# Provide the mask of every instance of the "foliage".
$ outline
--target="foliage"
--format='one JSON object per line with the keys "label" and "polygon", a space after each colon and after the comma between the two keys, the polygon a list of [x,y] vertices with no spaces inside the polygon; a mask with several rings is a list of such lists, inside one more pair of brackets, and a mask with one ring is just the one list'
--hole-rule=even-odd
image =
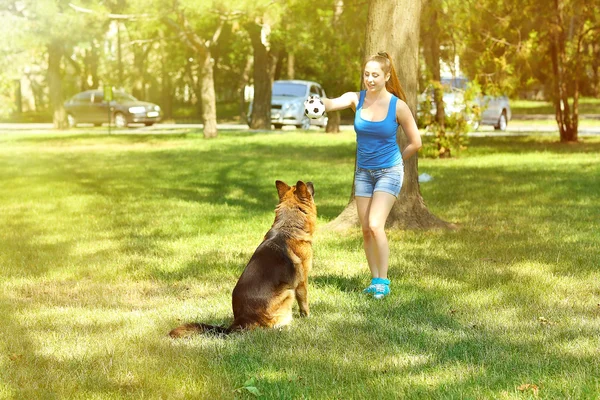
{"label": "foliage", "polygon": [[460,156],[461,152],[467,149],[469,141],[468,135],[473,129],[473,122],[479,121],[482,110],[477,106],[475,100],[481,93],[479,86],[475,83],[470,83],[466,89],[462,93],[462,104],[463,110],[459,112],[446,113],[443,126],[435,119],[435,110],[431,108],[434,106],[433,92],[433,88],[437,87],[441,90],[449,90],[445,88],[438,82],[431,82],[426,86],[432,90],[425,90],[425,95],[419,103],[419,112],[417,118],[417,122],[420,127],[426,127],[427,133],[432,134],[435,139],[431,142],[425,143],[423,147],[422,153],[425,157],[438,158],[443,158],[453,156]]}

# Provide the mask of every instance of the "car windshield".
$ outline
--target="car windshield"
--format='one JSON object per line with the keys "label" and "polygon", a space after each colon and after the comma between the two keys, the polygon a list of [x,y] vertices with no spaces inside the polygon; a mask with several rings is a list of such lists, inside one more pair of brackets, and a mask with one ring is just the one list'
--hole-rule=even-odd
{"label": "car windshield", "polygon": [[306,85],[293,83],[286,83],[276,82],[273,86],[272,92],[272,96],[283,96],[298,97],[302,97],[306,95]]}
{"label": "car windshield", "polygon": [[126,93],[122,92],[114,92],[113,96],[113,100],[117,102],[133,101],[137,101],[138,100],[134,97]]}
{"label": "car windshield", "polygon": [[451,78],[442,78],[441,81],[442,85],[446,87],[446,88],[457,89],[465,90],[469,81],[465,78],[461,77],[453,77]]}

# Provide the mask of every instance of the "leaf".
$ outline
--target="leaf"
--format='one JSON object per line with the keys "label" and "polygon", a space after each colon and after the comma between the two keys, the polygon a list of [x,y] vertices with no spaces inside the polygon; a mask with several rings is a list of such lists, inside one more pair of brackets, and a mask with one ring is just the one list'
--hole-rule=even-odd
{"label": "leaf", "polygon": [[537,397],[538,395],[539,388],[537,385],[533,384],[523,384],[519,386],[518,385],[517,390],[524,392],[530,390],[531,390],[534,396]]}
{"label": "leaf", "polygon": [[262,395],[262,394],[259,390],[259,389],[254,386],[247,386],[243,388],[245,389],[252,394],[257,397]]}
{"label": "leaf", "polygon": [[245,381],[242,387],[237,388],[232,391],[235,393],[240,393],[244,390],[248,391],[248,392],[257,397],[261,396],[262,394],[259,389],[255,386],[256,384],[256,379],[253,377]]}
{"label": "leaf", "polygon": [[549,325],[552,323],[549,320],[544,317],[538,317],[538,320],[541,325]]}

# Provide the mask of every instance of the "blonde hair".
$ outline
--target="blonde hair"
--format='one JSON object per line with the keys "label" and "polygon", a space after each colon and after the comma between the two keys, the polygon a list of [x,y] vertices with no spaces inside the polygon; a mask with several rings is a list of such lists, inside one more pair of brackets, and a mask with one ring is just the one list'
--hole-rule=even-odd
{"label": "blonde hair", "polygon": [[401,85],[397,75],[391,59],[387,52],[379,52],[375,54],[368,57],[363,66],[363,70],[368,62],[375,61],[379,63],[383,72],[387,75],[389,73],[391,78],[386,81],[386,89],[397,97],[406,102],[406,96],[404,91]]}

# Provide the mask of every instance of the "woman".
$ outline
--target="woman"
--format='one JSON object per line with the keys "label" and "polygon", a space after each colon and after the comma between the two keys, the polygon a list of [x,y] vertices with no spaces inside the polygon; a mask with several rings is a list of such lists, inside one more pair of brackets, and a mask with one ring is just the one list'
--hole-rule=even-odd
{"label": "woman", "polygon": [[[389,248],[387,237],[384,229],[387,218],[400,192],[404,173],[404,161],[413,156],[423,145],[413,116],[406,102],[406,97],[400,84],[389,55],[382,51],[367,59],[363,69],[363,78],[365,89],[359,92],[348,92],[337,98],[331,99],[322,99],[326,111],[335,111],[352,107],[355,111],[354,127],[357,135],[357,169],[355,175],[355,198],[364,240],[364,248],[372,277],[371,284],[363,292],[373,294],[375,299],[380,299],[390,294],[390,282],[388,278]],[[396,136],[398,126],[402,127],[410,143],[401,151],[398,146]]]}

